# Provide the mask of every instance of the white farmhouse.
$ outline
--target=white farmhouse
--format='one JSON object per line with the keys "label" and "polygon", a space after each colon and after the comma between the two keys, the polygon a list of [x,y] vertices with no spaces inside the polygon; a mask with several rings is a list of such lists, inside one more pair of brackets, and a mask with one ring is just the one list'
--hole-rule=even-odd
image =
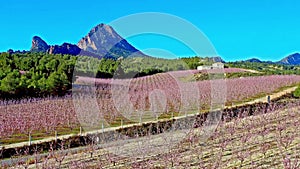
{"label": "white farmhouse", "polygon": [[197,70],[207,70],[212,69],[212,66],[199,66],[198,65]]}
{"label": "white farmhouse", "polygon": [[220,62],[217,62],[212,64],[213,69],[224,69],[224,64]]}
{"label": "white farmhouse", "polygon": [[199,66],[198,65],[197,70],[203,70],[218,69],[223,69],[224,68],[224,64],[220,62],[215,62],[217,63],[213,63],[212,66]]}

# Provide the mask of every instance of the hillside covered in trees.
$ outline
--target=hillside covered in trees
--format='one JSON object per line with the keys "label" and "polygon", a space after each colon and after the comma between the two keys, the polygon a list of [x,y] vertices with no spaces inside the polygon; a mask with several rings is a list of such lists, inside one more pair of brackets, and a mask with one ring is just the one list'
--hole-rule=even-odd
{"label": "hillside covered in trees", "polygon": [[[150,57],[131,57],[124,59],[115,60],[102,58],[102,59],[84,56],[76,56],[56,54],[36,53],[15,53],[5,52],[0,54],[0,98],[13,98],[36,97],[43,97],[51,95],[55,95],[62,96],[69,92],[72,86],[72,81],[76,79],[76,76],[84,76],[102,78],[134,78],[164,72],[180,70],[195,69],[200,65],[210,65],[215,61],[210,58],[192,57],[188,58],[172,59],[165,59]],[[281,74],[299,74],[300,67],[274,64],[239,62],[232,62],[225,65],[227,67],[236,67],[256,70],[262,73],[262,75]]]}
{"label": "hillside covered in trees", "polygon": [[175,59],[173,60],[148,57],[138,57],[115,60],[109,59],[99,59],[91,57],[81,56],[76,56],[56,54],[57,55],[41,53],[13,53],[5,52],[0,54],[0,98],[7,98],[42,97],[50,95],[64,95],[71,89],[73,76],[85,76],[101,78],[134,78],[163,72],[195,68],[196,62],[198,62],[196,58]]}

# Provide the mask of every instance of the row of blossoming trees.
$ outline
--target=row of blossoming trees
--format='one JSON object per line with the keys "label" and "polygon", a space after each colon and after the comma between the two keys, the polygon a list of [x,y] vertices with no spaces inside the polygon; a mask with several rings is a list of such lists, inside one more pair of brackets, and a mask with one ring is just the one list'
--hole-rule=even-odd
{"label": "row of blossoming trees", "polygon": [[[124,138],[119,141],[110,142],[102,144],[97,144],[97,140],[90,136],[93,141],[87,146],[76,150],[68,150],[68,146],[61,142],[59,150],[50,149],[48,153],[39,155],[38,153],[24,159],[20,158],[13,159],[13,163],[19,163],[20,166],[27,167],[41,167],[80,168],[99,167],[152,168],[158,167],[169,168],[244,168],[300,168],[300,138],[298,131],[300,126],[299,121],[300,101],[296,99],[290,99],[288,100],[280,100],[276,102],[268,104],[257,104],[257,107],[246,106],[239,109],[228,109],[222,112],[222,119],[218,124],[216,129],[205,140],[201,139],[205,126],[200,126],[186,130],[183,136],[179,133],[166,130],[158,134],[141,137],[138,131],[130,137]],[[3,168],[10,165],[2,163]]]}
{"label": "row of blossoming trees", "polygon": [[[192,112],[196,113],[203,110],[207,110],[213,97],[212,85],[211,81],[189,82],[180,82],[171,75],[166,73],[129,80],[97,80],[93,90],[87,89],[94,92],[87,94],[81,91],[78,93],[75,92],[73,96],[67,96],[63,98],[32,99],[17,101],[2,101],[0,108],[0,139],[4,143],[6,139],[13,140],[14,136],[23,134],[26,141],[28,135],[36,133],[53,136],[55,131],[74,132],[78,132],[80,125],[92,123],[94,129],[100,129],[103,124],[101,120],[106,122],[105,126],[114,123],[120,123],[121,119],[128,122],[141,122],[142,118],[149,120],[156,120],[161,116],[168,114],[167,118],[174,112],[173,116]],[[221,83],[228,89],[220,96],[226,96],[226,102],[229,103],[242,101],[258,95],[271,93],[280,88],[298,83],[300,80],[299,76],[288,75],[284,76],[275,75],[271,76],[253,77],[237,79],[229,79]],[[78,108],[81,103],[83,107]],[[188,88],[192,89],[185,91]]]}

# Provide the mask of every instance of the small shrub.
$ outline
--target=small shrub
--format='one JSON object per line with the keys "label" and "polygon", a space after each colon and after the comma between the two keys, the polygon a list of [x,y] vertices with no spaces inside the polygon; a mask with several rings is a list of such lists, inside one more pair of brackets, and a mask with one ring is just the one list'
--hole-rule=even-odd
{"label": "small shrub", "polygon": [[295,96],[293,97],[300,98],[300,86],[298,86],[298,88],[294,91],[293,95]]}

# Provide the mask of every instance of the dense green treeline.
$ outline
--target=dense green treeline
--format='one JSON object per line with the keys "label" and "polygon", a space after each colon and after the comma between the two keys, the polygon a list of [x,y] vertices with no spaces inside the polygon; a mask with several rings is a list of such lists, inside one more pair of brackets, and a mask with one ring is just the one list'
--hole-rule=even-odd
{"label": "dense green treeline", "polygon": [[[54,55],[42,53],[31,53],[0,53],[0,98],[7,98],[38,97],[42,97],[50,95],[64,95],[71,89],[72,83],[76,78],[78,76],[85,76],[101,78],[131,78],[144,76],[164,72],[180,70],[195,69],[200,65],[210,65],[212,61],[208,58],[195,57],[175,59],[165,59],[149,57],[134,57],[123,59],[114,60],[110,59],[99,59],[91,57],[82,56],[60,55]],[[232,62],[225,65],[229,67],[236,67],[256,70],[260,72],[260,75],[277,74],[300,74],[300,67],[274,64],[241,62]],[[241,74],[231,74],[235,77]]]}
{"label": "dense green treeline", "polygon": [[186,62],[181,59],[165,59],[149,57],[134,57],[123,59],[116,60],[108,59],[103,59],[99,60],[94,58],[79,56],[77,60],[75,67],[75,74],[80,75],[88,75],[99,78],[132,78],[145,76],[154,74],[164,72],[179,70],[186,70],[190,68]]}
{"label": "dense green treeline", "polygon": [[76,61],[75,57],[67,55],[63,56],[59,55],[37,54],[18,54],[0,53],[0,94],[1,98],[18,97],[29,97],[36,96],[40,97],[51,94],[58,95],[63,95],[67,91],[71,84],[74,66]]}
{"label": "dense green treeline", "polygon": [[100,59],[85,56],[57,55],[53,55],[42,53],[0,53],[0,98],[7,98],[38,97],[42,97],[50,95],[65,95],[71,88],[72,82],[76,76],[86,76],[102,78],[128,78],[139,77],[164,72],[178,70],[183,70],[191,68],[190,66],[195,64],[195,58],[175,59],[171,60],[148,57],[136,57],[117,60],[107,59]]}
{"label": "dense green treeline", "polygon": [[175,59],[169,60],[171,59],[166,59],[147,57],[135,57],[133,58],[127,58],[120,61],[118,66],[114,75],[114,77],[119,78],[127,78],[138,77],[155,74],[157,73],[164,72],[179,70],[185,70],[189,69],[188,65],[183,61],[180,59]]}

